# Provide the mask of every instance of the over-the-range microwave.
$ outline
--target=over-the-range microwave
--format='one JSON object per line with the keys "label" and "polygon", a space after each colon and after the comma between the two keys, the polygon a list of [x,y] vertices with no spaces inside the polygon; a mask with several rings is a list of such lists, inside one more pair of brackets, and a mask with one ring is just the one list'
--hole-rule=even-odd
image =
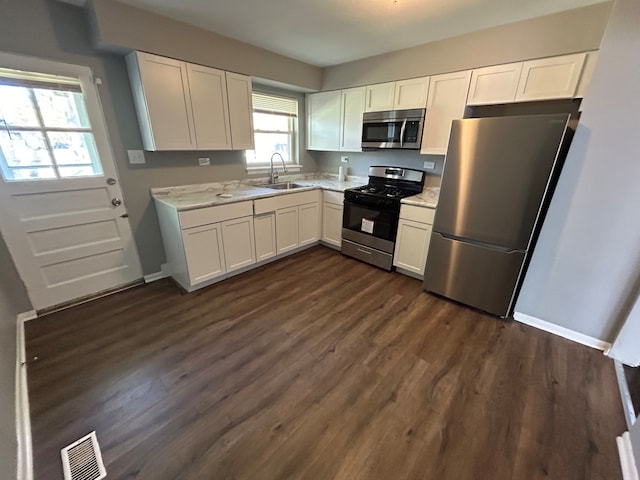
{"label": "over-the-range microwave", "polygon": [[368,112],[363,114],[362,149],[420,149],[426,109],[409,109],[407,110],[400,110],[373,112]]}

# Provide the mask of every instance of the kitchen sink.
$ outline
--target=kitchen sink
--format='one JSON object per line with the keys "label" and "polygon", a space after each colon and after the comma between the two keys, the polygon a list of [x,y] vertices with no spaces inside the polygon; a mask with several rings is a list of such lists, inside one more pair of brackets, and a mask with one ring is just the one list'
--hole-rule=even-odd
{"label": "kitchen sink", "polygon": [[309,187],[309,185],[305,185],[296,183],[288,182],[284,182],[280,183],[266,184],[260,186],[267,188],[279,190],[285,190],[301,188]]}

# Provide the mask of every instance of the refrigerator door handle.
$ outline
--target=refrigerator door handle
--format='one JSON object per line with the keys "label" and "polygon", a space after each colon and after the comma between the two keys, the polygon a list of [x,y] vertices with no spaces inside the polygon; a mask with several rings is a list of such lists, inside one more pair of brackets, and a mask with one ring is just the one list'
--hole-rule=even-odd
{"label": "refrigerator door handle", "polygon": [[513,249],[497,245],[480,242],[469,239],[441,233],[439,232],[433,232],[434,234],[446,239],[460,242],[488,249],[510,254],[511,253],[522,253],[526,251],[526,250]]}

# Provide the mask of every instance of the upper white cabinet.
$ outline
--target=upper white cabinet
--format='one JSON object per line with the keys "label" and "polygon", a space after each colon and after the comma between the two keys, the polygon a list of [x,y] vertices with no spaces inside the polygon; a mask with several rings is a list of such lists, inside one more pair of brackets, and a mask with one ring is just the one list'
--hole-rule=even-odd
{"label": "upper white cabinet", "polygon": [[585,95],[591,82],[592,77],[598,60],[598,51],[593,51],[591,52],[587,52],[583,69],[575,96],[581,98],[583,98]]}
{"label": "upper white cabinet", "polygon": [[520,101],[526,101],[561,98],[571,98],[575,95],[586,57],[585,53],[534,60],[524,62],[515,100]]}
{"label": "upper white cabinet", "polygon": [[515,63],[482,68],[473,71],[470,84],[467,102],[468,105],[478,105],[507,103],[514,102],[523,66],[523,62]]}
{"label": "upper white cabinet", "polygon": [[142,52],[132,52],[126,58],[132,89],[145,150],[214,150],[253,149],[253,139],[250,77],[235,74]]}
{"label": "upper white cabinet", "polygon": [[183,62],[141,52],[134,52],[126,56],[127,66],[145,150],[190,150],[196,148],[196,141],[188,80],[187,65]]}
{"label": "upper white cabinet", "polygon": [[340,151],[361,151],[362,133],[362,124],[365,101],[365,87],[358,87],[340,91],[341,93]]}
{"label": "upper white cabinet", "polygon": [[379,111],[392,110],[394,105],[395,87],[395,82],[389,82],[387,83],[370,85],[366,87],[366,99],[365,110],[366,112]]}
{"label": "upper white cabinet", "polygon": [[365,87],[358,87],[350,89],[316,93],[307,95],[308,150],[334,151],[361,151],[362,123],[362,115],[364,111],[365,99]]}
{"label": "upper white cabinet", "polygon": [[340,144],[341,120],[341,91],[330,91],[311,94],[307,95],[308,135],[308,150],[314,150],[338,151]]}
{"label": "upper white cabinet", "polygon": [[[232,145],[225,72],[220,70],[193,64],[185,64],[188,75],[188,81],[195,129],[196,145],[198,149],[231,149]],[[164,148],[155,148],[162,151]]]}
{"label": "upper white cabinet", "polygon": [[420,108],[425,108],[429,87],[429,77],[422,77],[405,80],[380,84],[370,85],[366,87],[366,97],[365,112]]}
{"label": "upper white cabinet", "polygon": [[395,91],[393,109],[406,109],[425,108],[427,101],[430,82],[430,77],[422,77],[405,80],[395,82]]}
{"label": "upper white cabinet", "polygon": [[252,94],[251,77],[229,72],[225,72],[228,99],[229,121],[231,129],[232,146],[234,150],[253,150],[255,146],[254,142],[253,127],[253,117]]}
{"label": "upper white cabinet", "polygon": [[421,154],[445,154],[447,149],[452,120],[463,118],[471,76],[471,71],[465,71],[431,77],[428,98],[424,130],[421,150]]}

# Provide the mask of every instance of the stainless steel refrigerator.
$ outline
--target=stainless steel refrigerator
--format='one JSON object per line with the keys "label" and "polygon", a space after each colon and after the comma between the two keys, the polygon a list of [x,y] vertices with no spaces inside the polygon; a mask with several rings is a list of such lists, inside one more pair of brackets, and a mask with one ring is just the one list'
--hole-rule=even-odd
{"label": "stainless steel refrigerator", "polygon": [[572,120],[569,114],[534,115],[457,120],[453,122],[424,276],[424,289],[502,317],[510,316],[530,256],[572,134],[569,124]]}

